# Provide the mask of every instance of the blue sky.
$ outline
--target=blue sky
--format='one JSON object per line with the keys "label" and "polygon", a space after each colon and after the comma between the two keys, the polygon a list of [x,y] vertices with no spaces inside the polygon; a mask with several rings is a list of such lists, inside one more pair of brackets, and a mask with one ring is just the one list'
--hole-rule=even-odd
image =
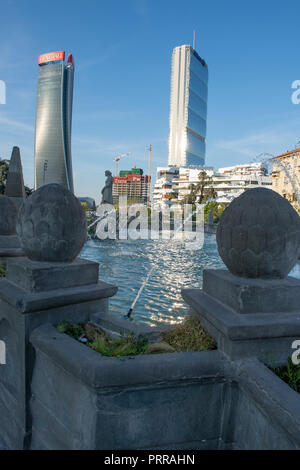
{"label": "blue sky", "polygon": [[209,84],[206,164],[216,168],[251,161],[262,152],[278,154],[295,147],[300,138],[300,105],[291,104],[292,82],[300,78],[300,54],[299,29],[300,3],[296,1],[271,1],[192,0],[188,2],[180,0],[71,0],[44,2],[33,0],[2,0],[0,4],[0,79],[7,83],[7,104],[0,106],[0,157],[9,157],[14,144],[21,148],[26,185],[33,186],[33,164],[35,110],[38,54],[59,50],[74,53],[76,67],[73,122],[73,161],[76,195],[91,196],[99,200],[105,169],[115,170],[113,158],[116,154],[131,152],[131,156],[120,161],[120,169],[132,167],[134,163],[146,170],[148,166],[148,145],[152,144],[152,177],[156,166],[167,164],[168,127],[171,53],[175,46],[192,42],[193,30],[196,29],[196,49],[209,65]]}

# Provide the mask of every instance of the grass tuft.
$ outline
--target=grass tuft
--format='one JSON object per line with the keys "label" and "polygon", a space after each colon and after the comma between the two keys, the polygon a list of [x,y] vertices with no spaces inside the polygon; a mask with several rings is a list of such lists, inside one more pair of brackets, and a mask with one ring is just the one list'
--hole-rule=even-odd
{"label": "grass tuft", "polygon": [[123,335],[117,339],[113,339],[98,327],[91,323],[81,324],[75,324],[70,320],[66,320],[57,326],[58,331],[66,334],[80,341],[81,337],[85,339],[85,345],[105,356],[114,357],[131,356],[167,352],[178,352],[199,351],[215,349],[215,342],[206,332],[195,317],[188,316],[182,324],[176,326],[167,332],[163,334],[163,341],[156,343],[149,343],[147,339],[141,336],[136,339],[132,331],[128,336]]}
{"label": "grass tuft", "polygon": [[88,344],[88,346],[105,356],[113,357],[130,356],[134,356],[138,355],[145,354],[147,349],[148,341],[141,336],[136,340],[133,335],[123,336],[119,339],[113,339],[109,337],[104,334],[97,334],[93,342]]}
{"label": "grass tuft", "polygon": [[138,339],[135,339],[133,334],[126,336],[122,336],[118,339],[113,339],[100,330],[100,329],[89,323],[85,324],[75,324],[70,320],[66,320],[57,326],[58,331],[66,334],[78,340],[82,336],[87,339],[86,345],[92,349],[100,353],[105,356],[113,357],[128,356],[133,356],[146,353],[148,342],[149,341],[140,336]]}
{"label": "grass tuft", "polygon": [[194,316],[187,316],[183,323],[176,326],[167,332],[163,335],[163,339],[168,343],[178,352],[182,351],[187,352],[209,350],[215,349],[216,347],[215,341],[211,338],[205,330],[200,324],[198,319]]}
{"label": "grass tuft", "polygon": [[275,365],[275,361],[273,361],[273,366],[269,368],[281,379],[286,383],[294,390],[299,393],[300,393],[300,364],[298,365],[293,364],[291,358],[288,358],[287,364],[282,366],[277,366]]}
{"label": "grass tuft", "polygon": [[57,328],[60,333],[64,333],[76,339],[81,335],[85,333],[84,326],[81,324],[76,324],[72,323],[72,320],[65,320],[65,321],[58,325]]}

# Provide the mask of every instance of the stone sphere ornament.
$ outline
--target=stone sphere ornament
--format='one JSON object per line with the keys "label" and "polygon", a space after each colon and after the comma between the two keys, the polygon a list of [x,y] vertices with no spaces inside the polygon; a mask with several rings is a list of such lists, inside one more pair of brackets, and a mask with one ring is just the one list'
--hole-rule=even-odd
{"label": "stone sphere ornament", "polygon": [[49,184],[39,188],[24,202],[20,209],[17,224],[17,233],[26,256],[33,261],[50,262],[72,262],[79,253],[87,238],[87,225],[85,212],[77,198],[69,190],[58,184]]}
{"label": "stone sphere ornament", "polygon": [[232,274],[248,278],[268,278],[273,279],[286,277],[297,261],[300,254],[300,217],[287,200],[272,190],[264,188],[256,188],[247,190],[230,204],[225,210],[221,216],[216,235],[219,253],[224,263]]}
{"label": "stone sphere ornament", "polygon": [[0,195],[0,234],[5,236],[10,235],[16,235],[16,226],[17,220],[18,210],[16,206],[12,200],[8,197],[4,195]]}

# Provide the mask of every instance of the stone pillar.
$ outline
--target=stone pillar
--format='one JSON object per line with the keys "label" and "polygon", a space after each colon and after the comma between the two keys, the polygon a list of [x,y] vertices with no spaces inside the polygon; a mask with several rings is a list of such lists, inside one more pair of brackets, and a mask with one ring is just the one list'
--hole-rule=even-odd
{"label": "stone pillar", "polygon": [[4,264],[12,258],[23,256],[23,252],[20,246],[19,240],[16,234],[16,224],[18,211],[25,200],[26,197],[24,185],[20,151],[19,147],[13,147],[8,173],[6,186],[5,189],[5,195],[0,197],[0,263]]}
{"label": "stone pillar", "polygon": [[19,240],[16,234],[16,229],[17,215],[18,211],[16,206],[14,202],[8,197],[4,195],[0,195],[0,264],[6,263],[9,259],[13,257],[22,256],[23,252],[20,246]]}
{"label": "stone pillar", "polygon": [[183,297],[190,307],[192,313],[198,315],[200,321],[217,342],[218,348],[232,359],[240,359],[244,357],[257,357],[265,362],[283,362],[293,353],[292,342],[300,337],[300,280],[287,276],[297,261],[300,250],[300,218],[288,201],[273,191],[265,188],[255,188],[245,192],[231,203],[221,217],[217,232],[217,239],[219,254],[229,270],[203,270],[203,289],[186,289],[182,291]]}
{"label": "stone pillar", "polygon": [[12,155],[11,156],[9,168],[5,190],[5,195],[9,197],[14,201],[19,209],[26,198],[23,176],[22,165],[21,160],[20,151],[19,147],[13,147]]}
{"label": "stone pillar", "polygon": [[69,319],[75,322],[84,322],[97,313],[107,313],[109,297],[113,296],[118,289],[114,286],[98,281],[99,264],[76,257],[86,240],[87,232],[85,213],[79,202],[71,192],[56,183],[40,187],[24,204],[18,218],[17,230],[21,243],[27,258],[17,259],[8,264],[6,278],[0,281],[0,339],[6,342],[6,365],[1,365],[0,386],[0,435],[5,441],[6,446],[11,449],[25,449],[30,447],[32,425],[29,402],[31,397],[30,385],[34,366],[34,351],[29,341],[29,336],[34,329],[43,324],[49,323],[55,326],[64,320]]}

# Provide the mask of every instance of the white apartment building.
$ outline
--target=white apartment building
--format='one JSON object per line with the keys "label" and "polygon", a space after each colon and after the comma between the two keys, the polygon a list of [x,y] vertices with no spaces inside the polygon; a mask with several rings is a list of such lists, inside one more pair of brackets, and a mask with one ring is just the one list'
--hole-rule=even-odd
{"label": "white apartment building", "polygon": [[175,167],[168,166],[166,167],[157,167],[156,176],[156,183],[154,184],[152,197],[154,206],[167,207],[171,205],[173,201],[177,203],[178,199],[176,191],[174,187],[175,183],[179,176],[179,168]]}
{"label": "white apartment building", "polygon": [[271,190],[272,182],[272,178],[267,173],[267,168],[265,164],[261,162],[247,164],[237,165],[229,167],[219,168],[217,172],[215,172],[213,177],[214,183],[214,187],[217,193],[217,202],[225,204],[229,204],[232,200],[242,194],[247,189],[262,186],[269,187]]}
{"label": "white apartment building", "polygon": [[179,169],[179,175],[178,179],[174,183],[174,188],[178,196],[178,202],[181,202],[184,198],[190,194],[191,186],[192,184],[196,185],[199,181],[199,176],[200,172],[205,171],[209,177],[213,177],[214,173],[213,167],[202,167],[201,169],[197,168],[183,168],[185,167]]}
{"label": "white apartment building", "polygon": [[221,168],[216,173],[212,167],[192,168],[194,167],[158,167],[156,181],[153,192],[153,201],[156,206],[166,207],[171,207],[179,203],[190,193],[190,189],[192,184],[196,185],[199,180],[198,178],[201,171],[205,171],[209,176],[213,178],[213,186],[217,194],[216,202],[224,204],[228,204],[235,198],[247,189],[261,186],[272,187],[272,178],[267,175],[267,169],[264,163],[258,163],[244,164]]}

